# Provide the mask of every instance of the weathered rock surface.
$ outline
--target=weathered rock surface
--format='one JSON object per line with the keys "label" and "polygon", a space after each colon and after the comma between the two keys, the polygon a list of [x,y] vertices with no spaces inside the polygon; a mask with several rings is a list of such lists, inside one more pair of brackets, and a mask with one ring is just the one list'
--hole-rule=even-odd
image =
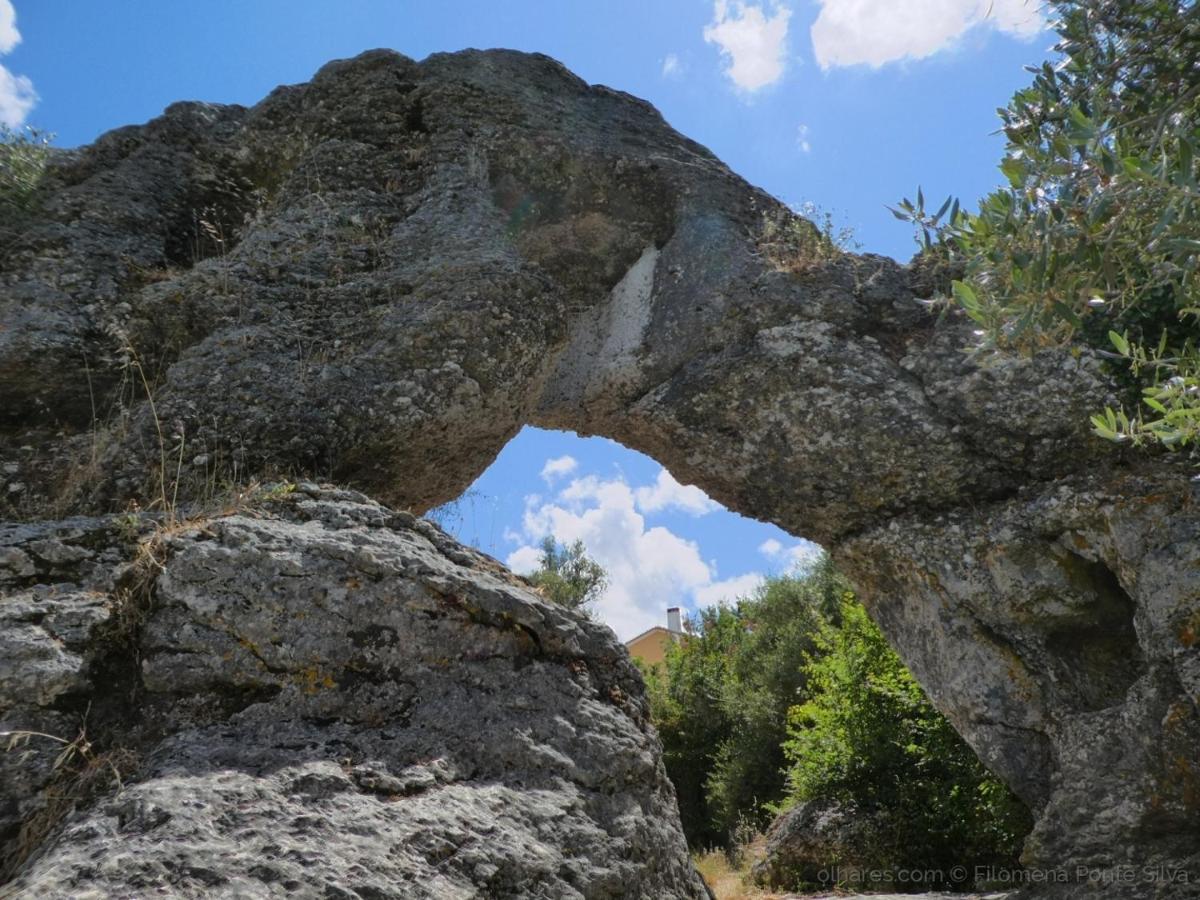
{"label": "weathered rock surface", "polygon": [[[611,631],[542,601],[492,561],[461,547],[427,523],[386,509],[355,493],[302,489],[152,535],[140,554],[109,518],[7,528],[0,535],[0,636],[7,652],[0,665],[0,727],[75,737],[83,720],[109,731],[92,739],[126,751],[122,758],[91,761],[102,772],[111,760],[122,773],[123,789],[90,797],[24,861],[9,889],[21,897],[264,896],[377,897],[708,897],[691,865],[636,673]],[[62,793],[81,789],[62,773],[86,766],[83,758],[53,769],[61,745],[32,736],[19,753],[0,754],[0,838],[12,860],[17,828]]]}
{"label": "weathered rock surface", "polygon": [[[669,461],[677,476],[702,482],[716,498],[827,542],[912,508],[945,508],[1007,494],[1014,483],[1075,468],[1087,428],[1077,411],[1102,391],[1087,362],[1049,355],[1034,362],[978,369],[961,357],[956,331],[931,339],[932,320],[913,298],[906,269],[883,257],[824,258],[811,228],[668,127],[653,108],[625,94],[587,85],[548,58],[505,52],[436,55],[421,63],[380,50],[326,66],[310,84],[279,89],[253,109],[178,103],[149,125],[122,129],[56,160],[47,179],[42,215],[3,244],[0,349],[9,484],[17,511],[39,512],[53,493],[72,509],[154,494],[160,467],[186,497],[212,482],[272,470],[322,473],[369,490],[396,506],[422,509],[456,496],[524,423],[606,434]],[[59,431],[80,435],[82,459],[56,472]],[[767,218],[794,221],[795,229],[764,230]],[[150,380],[156,408],[146,403],[142,372]]]}
{"label": "weathered rock surface", "polygon": [[1081,475],[980,510],[964,510],[938,517],[905,517],[842,544],[841,557],[871,591],[871,611],[898,643],[915,674],[988,765],[1008,782],[1039,816],[1023,857],[1036,867],[1071,873],[1065,896],[1085,896],[1105,888],[1076,873],[1130,873],[1123,896],[1196,896],[1200,883],[1200,653],[1200,483],[1187,466],[1159,465]]}
{"label": "weathered rock surface", "polygon": [[[868,876],[877,871],[881,880],[890,862],[870,853],[870,848],[877,843],[871,818],[850,806],[823,806],[813,803],[801,803],[779,815],[767,831],[763,857],[755,862],[752,873],[757,882],[770,888],[788,888],[803,884],[829,888],[844,884],[862,887],[879,884]],[[892,885],[908,889],[914,886],[894,879]]]}
{"label": "weathered rock surface", "polygon": [[[224,482],[281,472],[338,479],[417,512],[458,494],[524,423],[603,434],[648,453],[728,506],[827,544],[854,580],[905,660],[983,758],[1020,791],[1040,816],[1026,859],[1036,867],[1190,866],[1192,887],[1137,883],[1127,896],[1185,896],[1200,879],[1194,836],[1200,832],[1200,745],[1196,740],[1198,598],[1196,488],[1188,470],[1163,457],[1130,461],[1089,437],[1086,415],[1110,394],[1095,360],[1047,351],[1031,359],[976,360],[961,351],[970,333],[952,317],[939,325],[917,301],[929,278],[881,257],[826,254],[809,227],[671,129],[649,105],[608,88],[590,87],[544,56],[472,51],[415,61],[379,50],[325,67],[310,84],[280,89],[252,109],[179,103],[149,125],[122,129],[53,162],[35,220],[0,225],[0,490],[9,518],[35,519],[207,494]],[[68,681],[49,648],[26,648],[57,682]],[[1060,890],[1106,897],[1107,886],[1076,882]]]}

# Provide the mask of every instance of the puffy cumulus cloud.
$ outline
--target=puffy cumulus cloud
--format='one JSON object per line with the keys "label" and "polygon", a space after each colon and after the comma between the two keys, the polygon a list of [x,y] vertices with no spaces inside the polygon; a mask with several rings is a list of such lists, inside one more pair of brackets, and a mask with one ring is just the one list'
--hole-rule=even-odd
{"label": "puffy cumulus cloud", "polygon": [[728,579],[717,581],[696,590],[695,594],[697,605],[702,606],[708,606],[721,603],[733,604],[736,600],[752,595],[764,582],[763,576],[758,573],[749,573]]}
{"label": "puffy cumulus cloud", "polygon": [[548,459],[541,470],[541,478],[549,483],[574,471],[578,465],[577,461],[568,454],[560,457]]}
{"label": "puffy cumulus cloud", "polygon": [[[625,640],[653,626],[666,624],[666,608],[708,602],[706,598],[731,596],[726,582],[717,582],[715,570],[706,563],[697,544],[661,526],[650,526],[638,505],[637,491],[622,478],[600,478],[591,475],[573,479],[551,498],[527,497],[521,528],[523,544],[507,556],[506,563],[516,571],[530,572],[538,566],[538,543],[549,534],[562,544],[582,540],[591,556],[608,572],[609,584],[596,605],[596,613]],[[655,491],[662,478],[646,489]],[[756,574],[742,578],[758,579]]]}
{"label": "puffy cumulus cloud", "polygon": [[635,490],[636,503],[643,512],[650,513],[671,509],[677,509],[694,516],[700,516],[718,509],[718,504],[711,500],[699,487],[681,485],[666,469],[660,469],[653,485],[640,487]]}
{"label": "puffy cumulus cloud", "polygon": [[38,98],[31,81],[26,76],[15,76],[4,67],[0,65],[0,123],[14,128],[23,124],[28,114],[36,104]]}
{"label": "puffy cumulus cloud", "polygon": [[683,66],[678,56],[673,53],[669,53],[663,60],[661,71],[662,76],[666,78],[677,79],[683,76]]}
{"label": "puffy cumulus cloud", "polygon": [[792,11],[776,2],[759,5],[729,0],[714,0],[714,20],[703,32],[705,41],[717,45],[726,61],[725,74],[742,90],[753,92],[776,82],[782,77],[786,67],[788,22]]}
{"label": "puffy cumulus cloud", "polygon": [[819,0],[822,8],[810,31],[817,63],[824,69],[840,66],[863,65],[877,67],[896,60],[925,58],[951,45],[968,30],[977,26],[988,27],[1024,39],[1032,38],[1046,28],[1039,0]]}
{"label": "puffy cumulus cloud", "polygon": [[0,53],[8,53],[20,42],[21,37],[16,25],[16,17],[15,10],[10,0],[0,0]]}
{"label": "puffy cumulus cloud", "polygon": [[802,539],[790,547],[784,545],[778,540],[771,538],[759,545],[758,549],[760,553],[774,564],[782,566],[788,570],[808,568],[820,558],[823,552],[822,548],[813,542]]}
{"label": "puffy cumulus cloud", "polygon": [[[28,77],[12,74],[5,66],[0,66],[0,123],[10,127],[18,127],[24,122],[28,114],[36,104],[38,98],[32,83]],[[10,0],[0,0],[0,54],[8,53],[20,43],[21,37],[16,25],[16,12]]]}
{"label": "puffy cumulus cloud", "polygon": [[770,558],[779,555],[783,550],[783,544],[776,539],[772,538],[763,542],[758,548],[760,553]]}
{"label": "puffy cumulus cloud", "polygon": [[509,555],[506,561],[508,566],[512,571],[522,575],[527,575],[537,570],[541,562],[541,550],[537,547],[527,545],[521,547]]}

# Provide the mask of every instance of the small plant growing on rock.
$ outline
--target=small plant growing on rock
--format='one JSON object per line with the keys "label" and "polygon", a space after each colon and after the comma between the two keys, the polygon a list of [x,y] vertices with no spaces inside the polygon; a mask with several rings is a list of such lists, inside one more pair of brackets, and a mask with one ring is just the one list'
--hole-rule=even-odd
{"label": "small plant growing on rock", "polygon": [[848,252],[859,249],[861,245],[855,238],[853,228],[836,224],[831,213],[807,201],[794,210],[780,209],[764,214],[758,244],[761,253],[772,266],[779,270],[799,274],[809,271],[825,263],[837,260]]}
{"label": "small plant growing on rock", "polygon": [[36,190],[46,167],[52,135],[31,127],[16,131],[5,124],[0,124],[0,221],[28,213],[35,207]]}
{"label": "small plant growing on rock", "polygon": [[71,739],[38,731],[18,730],[0,732],[6,753],[31,752],[30,745],[48,741],[59,745],[60,749],[52,764],[53,780],[50,788],[45,791],[47,803],[22,824],[14,857],[0,864],[0,880],[8,877],[42,844],[44,840],[78,804],[86,802],[115,787],[120,791],[124,778],[137,767],[137,756],[126,748],[116,748],[104,751],[98,750],[87,735],[86,725],[81,725],[78,735]]}
{"label": "small plant growing on rock", "polygon": [[287,481],[282,481],[277,483],[264,487],[260,495],[260,499],[267,502],[281,502],[288,499],[295,492],[296,488],[295,483]]}

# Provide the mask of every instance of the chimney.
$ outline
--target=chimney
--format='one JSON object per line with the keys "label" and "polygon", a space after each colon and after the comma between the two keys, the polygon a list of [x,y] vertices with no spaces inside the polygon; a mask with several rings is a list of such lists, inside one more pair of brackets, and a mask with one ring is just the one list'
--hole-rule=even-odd
{"label": "chimney", "polygon": [[668,631],[678,634],[682,633],[681,616],[681,611],[679,607],[673,607],[667,609],[667,625]]}

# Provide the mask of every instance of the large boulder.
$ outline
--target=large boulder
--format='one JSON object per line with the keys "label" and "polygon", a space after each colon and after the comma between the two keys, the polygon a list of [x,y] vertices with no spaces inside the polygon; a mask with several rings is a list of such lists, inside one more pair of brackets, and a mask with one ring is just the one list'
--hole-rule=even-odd
{"label": "large boulder", "polygon": [[878,887],[884,883],[883,874],[897,861],[880,858],[875,850],[878,843],[874,821],[870,815],[849,805],[802,802],[781,813],[767,831],[762,856],[753,864],[752,875],[757,882],[771,888],[788,889],[800,886],[833,888],[844,885],[856,887]]}
{"label": "large boulder", "polygon": [[[1137,866],[1129,896],[1200,891],[1194,835],[1200,831],[1200,743],[1196,739],[1200,598],[1194,472],[1167,455],[1132,456],[1091,437],[1086,415],[1114,396],[1095,357],[1047,349],[1029,358],[965,354],[970,323],[925,309],[930,273],[883,258],[831,252],[814,229],[672,129],[643,101],[581,81],[549,58],[496,50],[433,56],[419,63],[386,50],[326,65],[309,84],[280,88],[253,108],[178,103],[150,124],[121,129],[52,160],[32,217],[0,226],[0,514],[17,521],[175,505],[274,473],[339,480],[418,513],[461,492],[525,423],[605,435],[648,453],[731,508],[824,543],[851,577],[900,654],[980,756],[1024,797],[1039,819],[1024,856],[1032,867],[1073,873],[1056,891],[1103,897],[1110,882],[1089,875]],[[19,649],[61,683],[71,682],[72,642],[37,648],[18,636]],[[1191,885],[1167,883],[1164,873],[1187,872]],[[77,632],[92,614],[69,610]]]}
{"label": "large boulder", "polygon": [[177,523],[101,518],[4,528],[0,540],[0,728],[18,738],[12,753],[0,754],[0,847],[13,879],[0,894],[32,898],[133,897],[416,897],[707,898],[707,890],[691,865],[636,671],[611,630],[543,601],[492,560],[460,546],[428,523],[378,505],[355,493],[303,486],[266,492],[234,510]]}

